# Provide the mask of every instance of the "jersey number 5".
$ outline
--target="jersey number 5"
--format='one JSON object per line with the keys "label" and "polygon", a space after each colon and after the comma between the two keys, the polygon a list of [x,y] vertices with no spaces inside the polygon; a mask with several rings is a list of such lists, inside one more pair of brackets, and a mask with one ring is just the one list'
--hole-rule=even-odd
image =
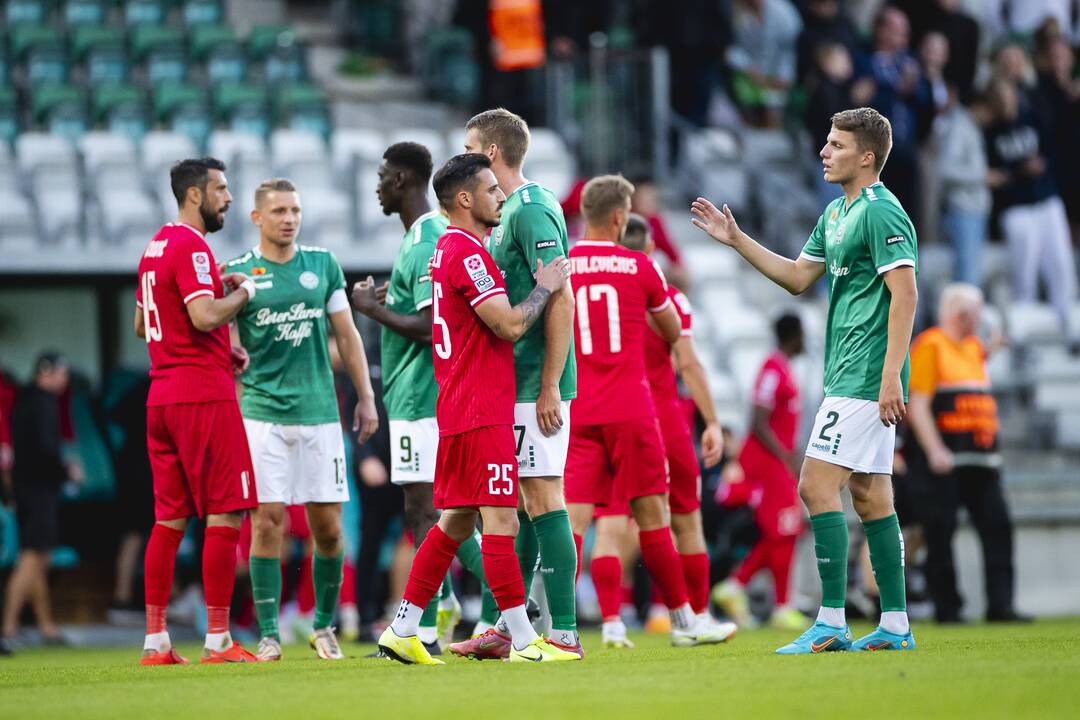
{"label": "jersey number 5", "polygon": [[619,353],[621,349],[621,331],[618,296],[617,290],[613,286],[606,284],[597,284],[580,287],[576,294],[576,316],[579,328],[581,352],[584,355],[591,355],[594,350],[588,303],[606,300],[609,344],[611,354]]}
{"label": "jersey number 5", "polygon": [[[515,491],[513,482],[512,473],[514,466],[511,464],[488,464],[488,470],[492,472],[492,476],[488,479],[489,491],[489,495],[513,495]],[[501,482],[501,486],[496,484]]]}
{"label": "jersey number 5", "polygon": [[143,274],[141,280],[142,288],[143,315],[145,331],[145,338],[148,343],[154,341],[162,341],[162,330],[160,316],[154,299],[153,290],[156,283],[156,271],[148,271]]}
{"label": "jersey number 5", "polygon": [[445,320],[439,315],[439,302],[443,295],[441,283],[433,282],[433,289],[432,314],[433,324],[441,328],[441,340],[434,344],[434,349],[439,358],[446,360],[450,358],[452,350],[450,336],[448,326]]}

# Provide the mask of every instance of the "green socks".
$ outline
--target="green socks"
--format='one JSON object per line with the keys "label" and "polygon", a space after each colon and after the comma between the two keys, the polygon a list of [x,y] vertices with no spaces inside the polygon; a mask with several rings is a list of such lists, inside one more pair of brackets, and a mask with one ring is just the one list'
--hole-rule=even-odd
{"label": "green socks", "polygon": [[906,611],[906,601],[904,567],[904,543],[896,513],[884,518],[863,523],[867,541],[871,563],[880,594],[880,604],[882,612]]}
{"label": "green socks", "polygon": [[315,597],[315,607],[313,628],[317,630],[330,627],[333,622],[338,603],[343,574],[343,565],[344,555],[343,551],[332,557],[324,557],[316,551],[313,558],[313,581]]}
{"label": "green socks", "polygon": [[534,518],[532,522],[541,561],[540,571],[545,585],[545,590],[552,619],[552,630],[576,632],[576,606],[575,589],[577,565],[576,547],[567,511],[563,509],[550,512]]}
{"label": "green socks", "polygon": [[843,512],[834,511],[817,514],[810,518],[815,542],[815,552],[822,589],[822,607],[843,609],[845,605],[847,580],[848,534],[846,519]]}
{"label": "green socks", "polygon": [[493,596],[486,582],[484,574],[480,532],[475,530],[472,535],[459,546],[456,557],[467,570],[479,580],[481,587],[481,596],[482,604],[479,620],[490,625],[494,625],[500,615]]}
{"label": "green socks", "polygon": [[278,624],[280,602],[282,591],[281,560],[277,557],[269,558],[250,556],[249,569],[255,611],[261,636],[273,638],[280,641],[280,636]]}
{"label": "green socks", "polygon": [[531,520],[526,512],[518,510],[519,531],[515,541],[515,550],[518,558],[524,585],[526,599],[528,599],[531,588],[539,554],[538,540]]}

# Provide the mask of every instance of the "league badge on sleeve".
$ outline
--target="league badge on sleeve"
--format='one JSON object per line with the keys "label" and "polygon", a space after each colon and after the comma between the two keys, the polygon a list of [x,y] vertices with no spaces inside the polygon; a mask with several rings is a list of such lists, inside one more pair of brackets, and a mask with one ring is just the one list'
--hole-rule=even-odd
{"label": "league badge on sleeve", "polygon": [[467,257],[463,262],[470,279],[474,281],[489,275],[482,258],[479,254],[474,254]]}
{"label": "league badge on sleeve", "polygon": [[195,272],[198,274],[205,274],[210,273],[211,262],[208,253],[204,251],[197,251],[192,254],[192,260]]}

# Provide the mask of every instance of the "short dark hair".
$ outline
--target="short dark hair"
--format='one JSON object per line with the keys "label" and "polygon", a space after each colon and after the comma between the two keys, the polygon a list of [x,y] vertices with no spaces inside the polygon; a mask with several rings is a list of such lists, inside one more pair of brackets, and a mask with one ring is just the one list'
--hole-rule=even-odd
{"label": "short dark hair", "polygon": [[874,165],[876,171],[880,173],[892,148],[892,130],[890,121],[873,108],[861,107],[835,113],[831,118],[831,125],[838,130],[852,132],[860,150],[873,152],[875,156]]}
{"label": "short dark hair", "polygon": [[187,190],[192,187],[196,187],[205,193],[209,170],[218,170],[223,172],[227,169],[225,163],[215,158],[207,156],[199,159],[185,159],[174,164],[170,170],[171,188],[179,207],[183,206]]}
{"label": "short dark hair", "polygon": [[46,372],[50,372],[59,367],[67,367],[68,364],[65,357],[60,352],[49,350],[39,354],[34,363],[34,376],[36,377]]}
{"label": "short dark hair", "polygon": [[484,148],[492,144],[497,146],[507,166],[511,168],[518,168],[522,165],[530,143],[530,133],[527,122],[520,116],[502,107],[482,112],[472,117],[466,124],[466,130],[477,129]]}
{"label": "short dark hair", "polygon": [[803,333],[801,318],[798,314],[791,312],[786,312],[779,317],[774,323],[774,333],[778,344],[782,345],[797,337]]}
{"label": "short dark hair", "polygon": [[636,213],[630,213],[622,244],[625,247],[632,250],[644,251],[646,247],[650,229],[646,219],[642,216]]}
{"label": "short dark hair", "polygon": [[474,178],[480,171],[491,167],[491,161],[486,155],[478,153],[465,153],[451,157],[435,174],[433,181],[434,190],[441,206],[446,210],[450,210],[453,205],[453,200],[457,193],[467,185],[471,188]]}
{"label": "short dark hair", "polygon": [[433,161],[429,150],[424,145],[414,142],[397,142],[388,147],[384,153],[383,158],[386,162],[411,173],[414,179],[415,184],[426,185],[430,179],[433,169]]}

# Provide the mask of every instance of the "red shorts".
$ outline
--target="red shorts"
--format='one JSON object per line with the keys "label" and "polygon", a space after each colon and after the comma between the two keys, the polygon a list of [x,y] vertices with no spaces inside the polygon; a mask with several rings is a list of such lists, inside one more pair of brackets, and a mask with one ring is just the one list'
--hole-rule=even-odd
{"label": "red shorts", "polygon": [[491,507],[518,507],[518,466],[514,433],[511,425],[492,425],[456,434],[440,437],[437,452],[433,493],[435,507],[441,509]]}
{"label": "red shorts", "polygon": [[679,514],[692,513],[701,507],[701,473],[692,438],[683,408],[675,403],[658,403],[657,412],[670,473],[670,494],[669,503],[671,512]]}
{"label": "red shorts", "polygon": [[799,535],[803,528],[803,508],[798,492],[798,482],[784,463],[775,457],[755,454],[752,458],[744,454],[743,469],[746,481],[754,490],[754,494],[759,498],[755,510],[755,520],[763,535],[770,537],[787,537]]}
{"label": "red shorts", "polygon": [[626,514],[626,503],[635,498],[668,493],[668,465],[656,418],[646,417],[601,425],[572,425],[565,472],[565,495],[568,503],[589,504],[618,508],[623,511],[613,514]]}
{"label": "red shorts", "polygon": [[147,444],[153,479],[156,520],[167,520],[249,510],[259,505],[247,438],[238,404],[235,400],[222,401],[152,406],[147,408]]}

